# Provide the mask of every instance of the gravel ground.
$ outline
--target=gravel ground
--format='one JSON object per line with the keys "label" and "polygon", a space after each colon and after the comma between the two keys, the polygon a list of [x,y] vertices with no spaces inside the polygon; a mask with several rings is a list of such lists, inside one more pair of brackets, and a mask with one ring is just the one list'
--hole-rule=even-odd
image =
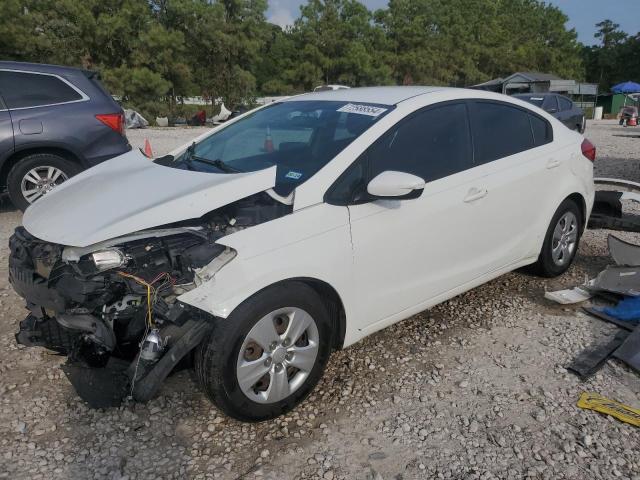
{"label": "gravel ground", "polygon": [[[605,231],[586,232],[575,264],[568,273],[558,279],[542,280],[520,273],[509,274],[376,334],[333,356],[326,372],[313,395],[290,415],[260,424],[243,424],[225,417],[210,404],[185,371],[168,379],[158,398],[147,404],[129,404],[109,410],[89,410],[76,396],[59,368],[63,360],[42,350],[17,347],[13,335],[26,310],[6,280],[7,248],[0,250],[0,478],[41,479],[271,478],[374,479],[449,478],[453,479],[534,478],[603,478],[640,479],[640,429],[575,406],[581,391],[595,392],[640,407],[640,378],[621,364],[611,361],[593,378],[584,384],[563,368],[586,346],[610,336],[616,328],[582,314],[577,307],[563,307],[544,300],[544,291],[574,286],[601,270],[608,262]],[[613,122],[590,122],[586,135],[599,146],[598,174],[616,174],[637,181],[640,140]],[[199,133],[201,129],[149,130],[128,133],[134,145],[142,145],[148,136],[157,155]],[[0,245],[4,245],[21,216],[7,208],[0,215]],[[622,236],[639,243],[634,234]]]}

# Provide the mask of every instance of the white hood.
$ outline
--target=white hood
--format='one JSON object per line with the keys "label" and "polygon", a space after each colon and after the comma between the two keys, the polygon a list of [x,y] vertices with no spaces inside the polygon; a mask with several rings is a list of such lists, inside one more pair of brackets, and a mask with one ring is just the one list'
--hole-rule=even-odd
{"label": "white hood", "polygon": [[28,208],[23,216],[23,224],[29,233],[43,240],[68,246],[83,247],[134,232],[178,221],[198,218],[213,210],[253,194],[273,188],[275,184],[276,166],[259,171],[246,173],[209,173],[188,171],[155,164],[138,151],[134,150],[83,172],[58,187]]}

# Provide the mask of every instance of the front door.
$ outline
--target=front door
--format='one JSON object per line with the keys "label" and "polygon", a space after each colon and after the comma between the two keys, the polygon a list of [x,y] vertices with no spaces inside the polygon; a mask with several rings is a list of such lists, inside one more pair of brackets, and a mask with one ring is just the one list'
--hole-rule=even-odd
{"label": "front door", "polygon": [[349,206],[354,258],[354,288],[357,293],[358,329],[381,328],[403,312],[467,282],[481,274],[483,267],[477,259],[484,257],[475,247],[477,237],[483,235],[484,227],[477,214],[485,192],[480,169],[473,167],[471,138],[466,103],[455,102],[436,105],[417,112],[401,122],[373,144],[354,166],[360,168],[359,162],[364,162],[365,184],[383,171],[402,171],[419,176],[427,182],[420,198],[408,199],[378,199]]}

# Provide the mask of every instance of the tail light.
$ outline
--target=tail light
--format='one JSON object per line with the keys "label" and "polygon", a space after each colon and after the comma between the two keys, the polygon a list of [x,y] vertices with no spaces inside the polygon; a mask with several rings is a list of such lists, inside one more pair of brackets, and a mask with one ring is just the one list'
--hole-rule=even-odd
{"label": "tail light", "polygon": [[106,125],[119,134],[124,135],[124,113],[113,113],[111,114],[101,114],[95,115],[96,119],[97,119]]}
{"label": "tail light", "polygon": [[581,148],[583,156],[593,162],[596,158],[596,148],[589,140],[585,139],[582,143]]}

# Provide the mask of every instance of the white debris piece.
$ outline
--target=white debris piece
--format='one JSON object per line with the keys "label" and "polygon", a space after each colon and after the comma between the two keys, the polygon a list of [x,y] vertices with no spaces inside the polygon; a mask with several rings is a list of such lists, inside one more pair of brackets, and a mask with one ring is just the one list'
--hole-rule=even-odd
{"label": "white debris piece", "polygon": [[545,292],[545,298],[556,302],[560,304],[573,304],[582,302],[587,300],[591,298],[592,294],[586,290],[580,287],[574,287],[576,288],[562,290],[551,292]]}

